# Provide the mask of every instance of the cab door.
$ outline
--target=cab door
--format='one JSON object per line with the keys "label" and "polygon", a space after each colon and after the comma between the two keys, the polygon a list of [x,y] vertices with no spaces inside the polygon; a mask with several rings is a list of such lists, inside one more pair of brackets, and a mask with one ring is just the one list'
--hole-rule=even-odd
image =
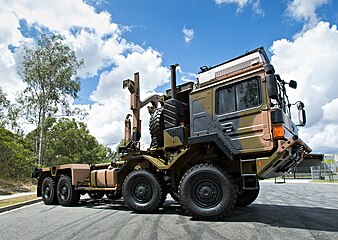
{"label": "cab door", "polygon": [[256,151],[265,150],[270,147],[269,121],[268,111],[264,109],[261,78],[257,76],[246,79],[245,80],[230,84],[225,84],[214,89],[215,99],[215,113],[214,122],[218,129],[231,140],[232,147],[242,153],[258,152]]}

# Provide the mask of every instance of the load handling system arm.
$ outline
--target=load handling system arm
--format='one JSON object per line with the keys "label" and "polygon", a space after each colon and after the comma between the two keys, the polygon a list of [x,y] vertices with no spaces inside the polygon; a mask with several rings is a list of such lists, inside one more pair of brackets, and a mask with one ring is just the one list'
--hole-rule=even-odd
{"label": "load handling system arm", "polygon": [[134,80],[127,79],[123,81],[123,89],[128,88],[131,95],[130,98],[130,108],[132,111],[132,115],[133,119],[132,130],[129,118],[130,114],[127,114],[125,122],[125,137],[124,142],[126,146],[118,148],[120,153],[125,153],[132,149],[135,150],[140,150],[141,127],[140,112],[141,108],[142,108],[150,103],[153,105],[147,108],[150,113],[157,108],[159,103],[163,106],[164,97],[157,94],[153,95],[149,97],[143,101],[140,100],[140,89],[139,76],[139,72],[134,74]]}

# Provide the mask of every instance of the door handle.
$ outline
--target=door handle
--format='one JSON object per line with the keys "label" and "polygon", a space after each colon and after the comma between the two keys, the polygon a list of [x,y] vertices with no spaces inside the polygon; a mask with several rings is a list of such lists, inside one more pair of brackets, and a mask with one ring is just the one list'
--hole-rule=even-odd
{"label": "door handle", "polygon": [[233,131],[234,129],[234,127],[232,123],[227,123],[222,126],[222,130],[227,133]]}

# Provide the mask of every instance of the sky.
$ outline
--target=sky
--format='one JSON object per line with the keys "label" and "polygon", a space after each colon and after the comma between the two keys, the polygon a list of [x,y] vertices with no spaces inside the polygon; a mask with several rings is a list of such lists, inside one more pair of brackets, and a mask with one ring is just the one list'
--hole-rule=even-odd
{"label": "sky", "polygon": [[[166,0],[159,1],[151,0],[138,1],[122,0],[2,0],[0,6],[0,87],[7,93],[10,100],[15,101],[15,96],[26,87],[16,72],[21,60],[20,51],[24,45],[31,46],[41,33],[58,33],[65,36],[65,43],[69,45],[79,59],[84,59],[85,65],[79,72],[81,80],[80,98],[70,103],[75,107],[79,107],[86,110],[88,114],[84,119],[91,133],[104,145],[113,146],[123,138],[124,119],[129,110],[129,91],[122,89],[122,80],[132,79],[135,72],[140,72],[141,92],[141,99],[156,93],[162,94],[169,86],[170,71],[169,66],[176,63],[180,65],[178,72],[178,82],[194,81],[201,65],[212,66],[261,46],[265,48],[276,70],[284,80],[288,81],[292,79],[298,82],[297,90],[289,89],[290,102],[303,101],[307,112],[307,126],[300,128],[299,136],[317,153],[338,153],[338,66],[338,1],[332,0]],[[150,142],[148,130],[149,115],[146,109],[142,109],[142,147],[147,147]],[[28,132],[33,127],[25,124],[25,128]]]}

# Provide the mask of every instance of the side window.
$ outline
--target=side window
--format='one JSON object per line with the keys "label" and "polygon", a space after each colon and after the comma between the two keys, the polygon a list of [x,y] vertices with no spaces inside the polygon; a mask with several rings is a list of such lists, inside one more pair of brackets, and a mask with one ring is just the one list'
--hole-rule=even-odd
{"label": "side window", "polygon": [[231,87],[224,88],[218,92],[218,102],[217,107],[218,105],[218,109],[217,113],[225,113],[232,112],[236,110],[235,101],[235,89],[233,86]]}
{"label": "side window", "polygon": [[258,106],[259,106],[261,101],[260,100],[259,86],[258,79],[254,78],[247,81],[245,81],[236,85],[236,93],[237,111]]}
{"label": "side window", "polygon": [[261,98],[259,82],[259,78],[252,78],[239,83],[234,85],[225,87],[218,90],[216,94],[216,114],[222,114],[229,113],[246,109],[258,106],[261,104]]}

